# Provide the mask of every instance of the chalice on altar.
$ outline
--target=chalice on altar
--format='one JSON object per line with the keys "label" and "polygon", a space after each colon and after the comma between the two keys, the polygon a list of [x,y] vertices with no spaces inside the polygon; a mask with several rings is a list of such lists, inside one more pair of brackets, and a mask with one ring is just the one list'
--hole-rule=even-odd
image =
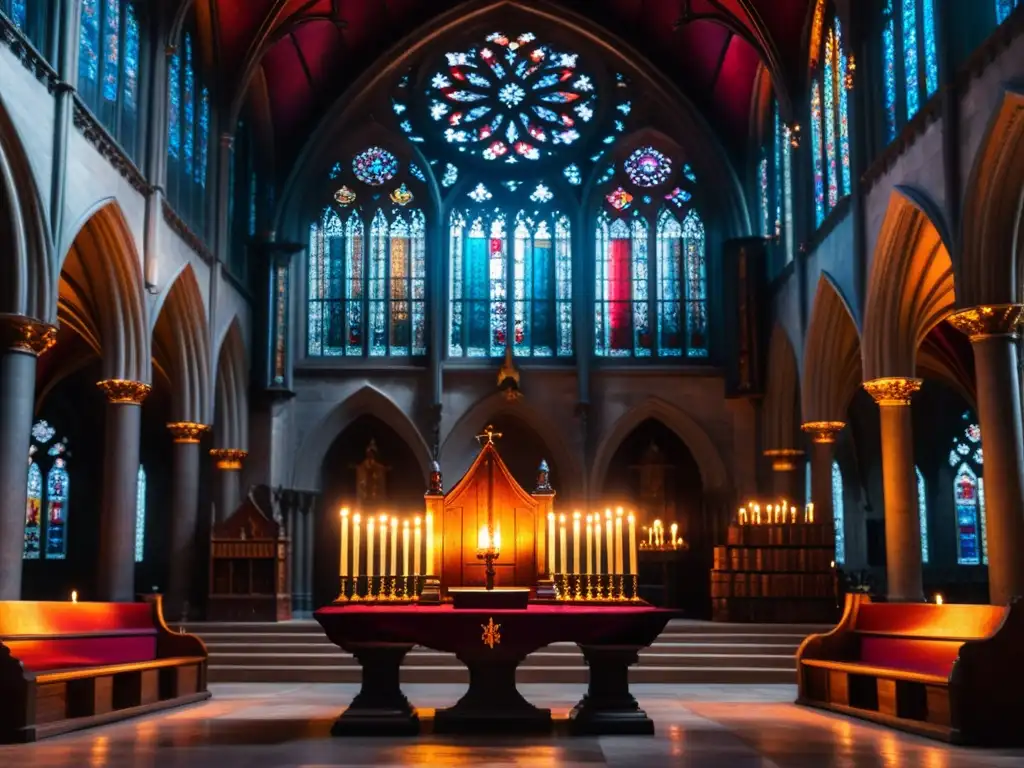
{"label": "chalice on altar", "polygon": [[478,538],[478,543],[476,555],[477,559],[484,561],[485,565],[486,589],[490,591],[494,589],[495,574],[494,563],[500,556],[500,526],[487,524],[481,527]]}

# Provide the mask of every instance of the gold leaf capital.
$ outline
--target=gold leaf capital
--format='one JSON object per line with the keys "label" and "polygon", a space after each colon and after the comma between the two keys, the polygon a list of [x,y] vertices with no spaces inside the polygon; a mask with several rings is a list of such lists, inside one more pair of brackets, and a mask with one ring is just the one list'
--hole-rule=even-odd
{"label": "gold leaf capital", "polygon": [[209,429],[209,425],[191,422],[173,422],[166,425],[171,434],[175,443],[198,443],[203,433]]}
{"label": "gold leaf capital", "polygon": [[843,421],[813,421],[802,424],[801,429],[810,434],[813,442],[825,444],[835,442],[836,436],[846,425]]}
{"label": "gold leaf capital", "polygon": [[863,387],[879,406],[883,407],[890,406],[905,406],[910,404],[911,396],[921,388],[922,380],[914,378],[890,377],[871,380],[863,383]]}
{"label": "gold leaf capital", "polygon": [[151,385],[140,382],[122,379],[108,379],[97,382],[97,386],[103,391],[109,403],[124,404],[132,404],[141,405],[151,390]]}
{"label": "gold leaf capital", "polygon": [[1024,304],[1005,304],[1003,305],[984,305],[962,310],[951,315],[946,319],[950,324],[973,341],[995,336],[1016,336],[1018,328],[1024,321]]}

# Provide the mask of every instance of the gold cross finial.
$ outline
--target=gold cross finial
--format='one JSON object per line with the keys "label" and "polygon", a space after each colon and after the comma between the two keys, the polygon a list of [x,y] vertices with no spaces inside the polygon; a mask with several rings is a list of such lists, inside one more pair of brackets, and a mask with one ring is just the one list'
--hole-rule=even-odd
{"label": "gold cross finial", "polygon": [[[495,438],[501,438],[503,434],[495,431],[492,425],[488,425],[482,434],[477,435],[476,438],[481,444],[492,445]],[[485,438],[487,442],[484,442]]]}
{"label": "gold cross finial", "polygon": [[493,649],[495,645],[500,644],[501,640],[500,628],[501,624],[495,624],[491,616],[487,625],[480,625],[483,630],[482,637],[483,644]]}

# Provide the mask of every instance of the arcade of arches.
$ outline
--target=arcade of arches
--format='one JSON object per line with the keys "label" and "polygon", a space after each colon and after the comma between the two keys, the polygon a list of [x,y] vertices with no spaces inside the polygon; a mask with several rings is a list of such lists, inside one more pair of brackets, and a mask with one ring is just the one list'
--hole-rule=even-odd
{"label": "arcade of arches", "polygon": [[1019,202],[1024,191],[1024,97],[1014,84],[1024,72],[1024,13],[1011,2],[814,2],[682,3],[449,1],[349,19],[346,3],[283,4],[273,19],[237,0],[41,4],[0,1],[0,599],[83,597],[122,601],[152,589],[165,593],[170,616],[204,613],[210,528],[261,485],[275,505],[302,506],[306,572],[295,574],[295,610],[305,612],[332,599],[340,505],[417,509],[435,461],[450,488],[474,460],[477,433],[493,424],[512,475],[529,491],[544,460],[562,512],[624,504],[678,524],[686,564],[648,594],[708,616],[710,554],[745,499],[784,497],[836,522],[836,562],[846,578],[894,601],[920,601],[938,591],[957,601],[1004,604],[1024,591],[1024,442],[1018,326],[1024,321]]}

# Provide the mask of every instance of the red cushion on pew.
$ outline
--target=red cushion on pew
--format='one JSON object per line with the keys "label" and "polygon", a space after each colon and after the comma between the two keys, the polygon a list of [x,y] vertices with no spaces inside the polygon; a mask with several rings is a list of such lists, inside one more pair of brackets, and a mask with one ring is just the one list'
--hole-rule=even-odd
{"label": "red cushion on pew", "polygon": [[913,638],[861,636],[859,662],[873,666],[884,667],[944,677],[948,678],[951,673],[953,664],[963,643],[955,641],[921,640]]}
{"label": "red cushion on pew", "polygon": [[955,604],[938,605],[922,603],[868,603],[858,608],[854,627],[856,631],[895,635],[956,640],[981,639],[992,636],[1001,626],[1005,617],[1005,609],[999,606]]}
{"label": "red cushion on pew", "polygon": [[0,639],[19,635],[46,636],[103,632],[114,630],[154,630],[152,607],[146,603],[117,603],[17,601],[0,601]]}
{"label": "red cushion on pew", "polygon": [[4,643],[11,649],[12,656],[20,661],[27,670],[38,672],[61,669],[110,665],[154,660],[156,652],[156,632],[131,636],[92,638],[57,638],[42,640],[11,640]]}

